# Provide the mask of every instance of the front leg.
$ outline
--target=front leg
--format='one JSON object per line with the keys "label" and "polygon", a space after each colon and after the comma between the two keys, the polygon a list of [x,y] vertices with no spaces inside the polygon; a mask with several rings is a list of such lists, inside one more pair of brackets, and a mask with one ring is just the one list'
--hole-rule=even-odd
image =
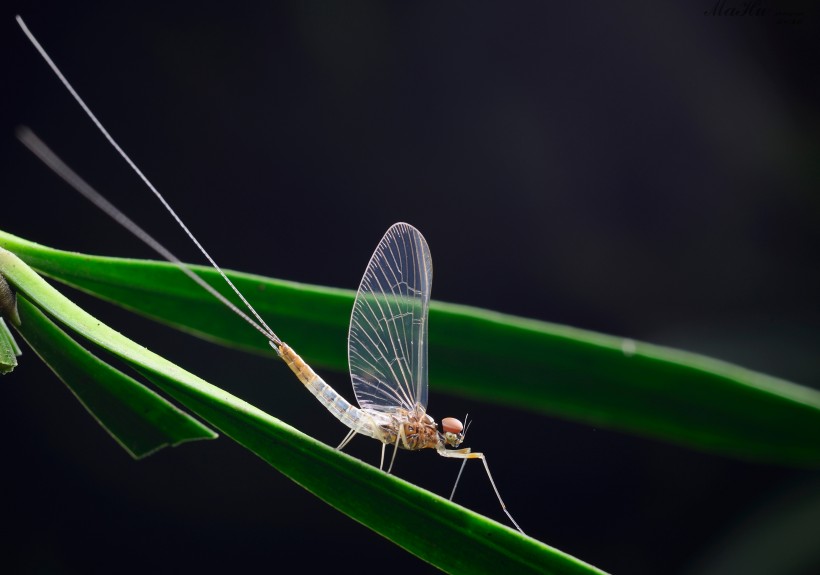
{"label": "front leg", "polygon": [[520,531],[523,535],[523,531],[511,515],[501,497],[490,471],[485,454],[478,452],[471,452],[470,448],[466,448],[454,450],[449,450],[440,445],[436,450],[439,455],[443,457],[460,459],[464,460],[449,500],[452,500],[467,459],[481,459],[491,485],[504,512],[519,532]]}
{"label": "front leg", "polygon": [[482,453],[472,453],[471,448],[451,449],[447,449],[441,446],[437,448],[438,454],[444,457],[463,459],[482,458],[484,457]]}

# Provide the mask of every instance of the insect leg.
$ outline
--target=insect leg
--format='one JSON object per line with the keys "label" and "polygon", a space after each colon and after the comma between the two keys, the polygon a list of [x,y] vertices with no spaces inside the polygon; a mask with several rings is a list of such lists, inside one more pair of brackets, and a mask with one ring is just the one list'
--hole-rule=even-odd
{"label": "insect leg", "polygon": [[401,424],[399,429],[399,433],[397,435],[395,444],[394,451],[387,473],[390,474],[395,460],[398,449],[399,443],[404,437],[404,426],[405,425]]}
{"label": "insect leg", "polygon": [[469,448],[454,450],[448,450],[443,447],[437,449],[437,453],[443,457],[463,459],[466,464],[466,459],[478,459],[482,460],[486,472],[491,485],[504,512],[515,527],[519,531],[523,534],[524,532],[511,515],[502,499],[491,474],[486,458],[483,453],[471,452]]}
{"label": "insect leg", "polygon": [[342,450],[352,439],[357,433],[358,432],[352,429],[350,431],[336,449],[338,450]]}
{"label": "insect leg", "polygon": [[380,465],[379,470],[383,470],[384,457],[385,455],[386,443],[382,443],[381,456],[380,461]]}
{"label": "insect leg", "polygon": [[457,487],[465,467],[468,458],[464,458],[461,465],[456,479],[450,496],[448,500],[453,500]]}

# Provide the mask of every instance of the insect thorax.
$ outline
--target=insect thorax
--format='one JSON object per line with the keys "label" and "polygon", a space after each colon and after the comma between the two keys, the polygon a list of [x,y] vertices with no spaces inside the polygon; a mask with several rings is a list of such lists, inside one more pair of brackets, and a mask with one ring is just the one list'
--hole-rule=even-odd
{"label": "insect thorax", "polygon": [[436,448],[441,442],[436,424],[432,417],[426,414],[422,407],[418,406],[414,410],[410,411],[401,408],[389,413],[381,413],[378,419],[378,429],[382,435],[379,439],[384,443],[394,445],[398,442],[399,447],[410,450],[417,450],[427,448]]}

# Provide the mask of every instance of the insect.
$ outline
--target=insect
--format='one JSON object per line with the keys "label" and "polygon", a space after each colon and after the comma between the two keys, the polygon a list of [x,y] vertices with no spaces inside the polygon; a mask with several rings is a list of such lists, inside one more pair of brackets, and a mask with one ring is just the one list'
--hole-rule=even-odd
{"label": "insect", "polygon": [[343,449],[357,433],[382,442],[380,468],[384,467],[385,450],[389,446],[394,447],[387,473],[391,471],[399,448],[408,450],[435,449],[440,456],[464,460],[450,498],[454,496],[466,459],[480,459],[502,509],[516,528],[523,532],[506,507],[495,484],[484,454],[461,447],[468,427],[456,418],[443,418],[440,428],[426,411],[428,390],[427,348],[428,314],[432,282],[432,260],[427,242],[417,229],[407,223],[397,223],[389,228],[372,255],[357,292],[351,317],[348,341],[348,357],[353,388],[359,407],[352,405],[328,384],[289,346],[269,327],[201,245],[158,191],[114,140],[73,88],[18,15],[18,24],[53,71],[101,132],[155,195],[246,306],[253,319],[192,272],[186,265],[72,171],[30,131],[22,130],[18,135],[22,142],[73,187],[195,281],[265,336],[276,353],[329,412],[350,429],[338,448]]}

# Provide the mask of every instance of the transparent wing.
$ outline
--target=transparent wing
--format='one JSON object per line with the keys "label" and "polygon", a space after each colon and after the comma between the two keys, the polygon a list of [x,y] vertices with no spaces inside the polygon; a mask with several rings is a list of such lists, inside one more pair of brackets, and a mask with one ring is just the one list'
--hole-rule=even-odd
{"label": "transparent wing", "polygon": [[348,356],[353,388],[360,407],[383,411],[392,411],[399,407],[411,410],[417,403],[426,408],[427,398],[427,322],[432,280],[432,265],[430,251],[424,238],[418,230],[406,223],[397,223],[390,228],[380,242],[370,260],[357,292],[350,324],[348,343]]}

